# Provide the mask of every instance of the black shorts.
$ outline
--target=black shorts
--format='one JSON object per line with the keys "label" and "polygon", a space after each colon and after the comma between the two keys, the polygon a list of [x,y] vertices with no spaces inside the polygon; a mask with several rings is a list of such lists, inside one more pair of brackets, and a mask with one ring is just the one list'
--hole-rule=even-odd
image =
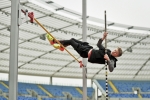
{"label": "black shorts", "polygon": [[90,50],[94,47],[91,46],[87,44],[89,43],[85,43],[81,44],[78,44],[77,48],[74,49],[79,53],[81,57],[86,58],[88,58],[88,54],[89,50]]}

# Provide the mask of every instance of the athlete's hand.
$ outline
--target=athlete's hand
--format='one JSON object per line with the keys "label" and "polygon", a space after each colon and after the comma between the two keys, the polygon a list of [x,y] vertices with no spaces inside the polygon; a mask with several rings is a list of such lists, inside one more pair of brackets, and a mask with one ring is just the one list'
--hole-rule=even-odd
{"label": "athlete's hand", "polygon": [[105,53],[104,58],[105,60],[109,61],[110,60],[108,55],[106,54]]}
{"label": "athlete's hand", "polygon": [[107,36],[108,33],[106,32],[104,32],[102,40],[103,39],[104,40]]}

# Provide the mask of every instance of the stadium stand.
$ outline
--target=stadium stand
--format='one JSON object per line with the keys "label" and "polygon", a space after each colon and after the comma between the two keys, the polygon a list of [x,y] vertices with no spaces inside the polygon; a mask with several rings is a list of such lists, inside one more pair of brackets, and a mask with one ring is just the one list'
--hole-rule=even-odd
{"label": "stadium stand", "polygon": [[83,95],[79,93],[75,88],[76,87],[65,86],[61,86],[47,85],[41,85],[46,89],[51,93],[52,93],[53,96],[58,96],[59,97],[64,96],[63,93],[63,92],[67,92],[71,94],[73,97],[77,98],[81,98],[82,96]]}
{"label": "stadium stand", "polygon": [[[32,84],[28,83],[20,83],[19,81],[18,86],[18,100],[72,100],[72,98],[76,98],[74,99],[77,100],[78,98],[78,100],[82,99],[82,88],[80,87],[65,86],[49,85]],[[2,81],[0,85],[0,90],[5,93],[7,93],[7,98],[8,96],[8,88],[9,82],[7,81]],[[87,88],[87,94],[89,99],[92,98],[94,93],[94,89],[92,88]],[[46,95],[48,94],[44,91],[46,91],[52,95],[53,96]],[[4,96],[1,97],[6,99],[1,99],[3,100],[7,100]],[[33,92],[35,93],[33,96]],[[69,97],[66,96],[70,95],[69,96]],[[40,99],[37,98],[40,97]]]}
{"label": "stadium stand", "polygon": [[0,100],[7,100],[7,99],[1,96],[0,95]]}
{"label": "stadium stand", "polygon": [[142,97],[145,98],[150,98],[150,94],[142,94]]}
{"label": "stadium stand", "polygon": [[141,90],[141,92],[150,92],[150,82],[144,81],[112,81],[117,88],[120,92],[133,92],[133,88],[136,87],[134,88],[139,87]]}
{"label": "stadium stand", "polygon": [[[113,88],[112,88],[110,84],[108,84],[109,96],[111,98],[150,98],[150,81],[133,81],[123,80],[125,81],[121,80],[112,80],[112,84],[114,85],[118,92],[119,93],[115,93]],[[105,81],[103,80],[97,80],[101,87],[105,90]],[[137,93],[138,94],[134,94],[134,92],[135,90],[133,89],[138,89],[139,94]]]}
{"label": "stadium stand", "polygon": [[[43,88],[49,92],[52,96],[50,97],[46,92],[42,90],[39,86],[39,84],[22,83],[18,83],[18,100],[68,100],[72,100],[72,98],[77,98],[74,100],[80,100],[82,97],[82,87],[63,86],[51,85],[40,85]],[[134,88],[138,88],[141,96],[141,98],[150,98],[150,82],[148,81],[124,81],[112,80],[111,83],[112,84],[115,86],[112,88],[112,85],[108,84],[109,90],[109,97],[112,98],[139,98],[139,95],[134,93]],[[0,91],[1,89],[0,96],[0,100],[7,100],[8,94],[8,81],[2,81],[0,84]],[[92,99],[94,93],[94,89],[90,87],[87,88],[87,93],[89,100],[93,100]],[[103,80],[97,80],[101,87],[105,90],[105,81]],[[118,93],[114,92],[114,87],[118,90]],[[5,97],[1,94],[6,93],[7,97]],[[32,94],[34,90],[35,94],[36,93],[35,95]],[[66,97],[69,95],[71,97]],[[39,98],[40,96],[40,99]]]}
{"label": "stadium stand", "polygon": [[35,97],[28,97],[22,96],[18,96],[18,100],[39,100]]}
{"label": "stadium stand", "polygon": [[[87,96],[90,98],[92,98],[94,91],[95,90],[91,87],[88,87],[87,90]],[[81,90],[83,89],[81,88],[80,88]]]}
{"label": "stadium stand", "polygon": [[0,83],[0,88],[3,92],[8,93],[8,89],[6,87],[1,84]]}
{"label": "stadium stand", "polygon": [[139,97],[135,94],[119,94],[121,93],[117,94],[110,93],[109,96],[109,97],[116,98],[137,98]]}
{"label": "stadium stand", "polygon": [[[98,82],[101,86],[101,88],[102,86],[105,91],[105,80],[98,80]],[[108,85],[108,90],[109,92],[113,92],[113,91],[109,84]]]}
{"label": "stadium stand", "polygon": [[[47,94],[40,89],[36,84],[22,83],[18,83],[18,93],[21,94],[28,94],[30,93],[26,90],[34,90],[38,95],[47,96]],[[8,81],[3,82],[8,85]]]}

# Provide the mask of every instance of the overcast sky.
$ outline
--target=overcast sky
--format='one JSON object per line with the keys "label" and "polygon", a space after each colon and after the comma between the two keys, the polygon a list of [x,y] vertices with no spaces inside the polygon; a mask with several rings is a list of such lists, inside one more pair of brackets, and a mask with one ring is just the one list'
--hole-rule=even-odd
{"label": "overcast sky", "polygon": [[[97,18],[104,19],[104,12],[106,9],[107,13],[107,20],[118,23],[135,26],[146,27],[150,27],[150,0],[87,0],[87,14],[88,16],[92,16]],[[82,13],[82,0],[51,0],[54,2],[62,6],[73,10],[78,12]]]}

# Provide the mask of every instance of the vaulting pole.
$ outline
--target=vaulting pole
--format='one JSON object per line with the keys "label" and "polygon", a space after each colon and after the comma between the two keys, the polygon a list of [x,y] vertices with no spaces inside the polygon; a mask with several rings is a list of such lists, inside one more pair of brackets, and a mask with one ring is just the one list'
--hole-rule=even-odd
{"label": "vaulting pole", "polygon": [[[107,74],[108,76],[107,67],[107,60],[105,60],[105,68],[106,82],[106,100],[108,100],[108,77]],[[107,23],[106,14],[106,10],[104,16],[105,14],[105,32],[107,32]],[[107,37],[106,35],[105,42],[105,54],[107,54]]]}

